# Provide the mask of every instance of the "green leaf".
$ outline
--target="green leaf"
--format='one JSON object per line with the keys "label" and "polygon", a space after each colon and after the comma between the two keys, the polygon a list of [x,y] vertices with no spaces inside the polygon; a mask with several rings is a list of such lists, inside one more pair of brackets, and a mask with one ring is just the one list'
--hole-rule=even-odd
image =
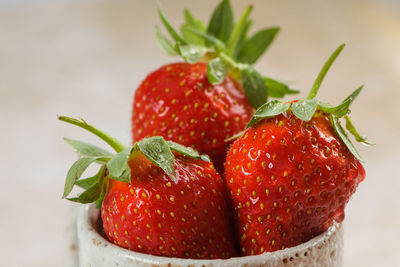
{"label": "green leaf", "polygon": [[245,94],[250,103],[253,107],[257,109],[267,101],[268,97],[268,90],[262,77],[254,68],[247,64],[241,66],[240,69],[242,76],[242,81]]}
{"label": "green leaf", "polygon": [[344,100],[343,102],[351,101],[350,104],[352,103],[359,94],[360,93],[364,86],[365,85],[362,85],[359,87],[354,91],[345,99]]}
{"label": "green leaf", "polygon": [[96,175],[88,178],[82,179],[76,181],[75,184],[76,185],[84,189],[87,189],[94,185],[98,180],[99,178],[97,173]]}
{"label": "green leaf", "polygon": [[233,14],[231,6],[229,0],[223,0],[216,8],[213,13],[211,18],[207,29],[207,33],[211,34],[223,42],[227,42],[231,34],[234,25],[233,18]]}
{"label": "green leaf", "polygon": [[151,137],[143,139],[135,144],[134,148],[136,151],[140,151],[152,162],[156,165],[163,169],[166,174],[171,178],[171,180],[175,181],[174,157],[171,151],[167,142],[161,137],[155,136],[156,137]]}
{"label": "green leaf", "polygon": [[266,103],[259,108],[257,110],[250,121],[246,127],[250,127],[256,123],[260,120],[266,118],[274,117],[275,116],[285,112],[289,109],[291,104],[289,103],[283,103],[277,100],[274,100],[267,103]]}
{"label": "green leaf", "polygon": [[237,55],[237,60],[243,63],[254,64],[264,52],[265,52],[276,36],[280,29],[280,28],[276,27],[274,28],[270,28],[262,30],[256,33],[251,37],[244,42],[240,50]]}
{"label": "green leaf", "polygon": [[290,88],[285,84],[281,82],[275,80],[271,78],[267,77],[264,76],[263,78],[266,86],[268,90],[268,95],[269,97],[278,98],[282,98],[286,95],[290,95],[299,93],[299,91]]}
{"label": "green leaf", "polygon": [[349,150],[359,161],[363,161],[361,157],[348,137],[341,125],[339,121],[339,118],[332,114],[331,113],[330,118],[331,122],[336,132]]}
{"label": "green leaf", "polygon": [[236,139],[242,137],[246,130],[244,130],[224,140],[224,142],[229,142]]}
{"label": "green leaf", "polygon": [[103,149],[93,145],[77,140],[70,139],[64,137],[63,139],[74,149],[82,156],[85,157],[111,157],[113,154]]}
{"label": "green leaf", "polygon": [[196,63],[200,59],[203,57],[207,50],[207,48],[201,46],[193,45],[185,45],[183,46],[177,45],[177,51],[178,49],[180,55],[182,56],[185,61],[191,64]]}
{"label": "green leaf", "polygon": [[65,183],[64,190],[62,198],[64,198],[69,195],[72,190],[75,183],[81,176],[85,170],[89,167],[89,165],[93,163],[98,157],[85,157],[78,159],[71,167],[68,172],[67,175]]}
{"label": "green leaf", "polygon": [[159,16],[162,22],[166,29],[169,33],[172,38],[178,43],[182,44],[186,44],[186,41],[181,37],[179,35],[174,29],[170,23],[166,18],[161,9],[162,8],[158,8]]}
{"label": "green leaf", "polygon": [[209,82],[214,85],[222,83],[228,71],[229,70],[227,65],[218,57],[208,62],[207,70],[207,74]]}
{"label": "green leaf", "polygon": [[349,111],[350,100],[346,100],[339,105],[337,106],[333,106],[328,103],[317,101],[318,107],[323,111],[330,114],[334,114],[338,117],[342,117],[348,113]]}
{"label": "green leaf", "polygon": [[102,205],[103,200],[107,190],[108,183],[108,179],[104,179],[103,187],[101,191],[100,195],[96,201],[95,204],[96,208],[100,209]]}
{"label": "green leaf", "polygon": [[370,146],[375,144],[371,142],[365,137],[360,135],[353,124],[349,116],[347,115],[345,115],[346,124],[346,128],[355,138],[357,142],[360,142],[364,144]]}
{"label": "green leaf", "polygon": [[131,170],[129,166],[127,166],[123,172],[119,177],[111,177],[112,179],[117,180],[123,182],[130,183],[131,181]]}
{"label": "green leaf", "polygon": [[[334,113],[337,109],[340,106],[332,106],[331,104],[319,101],[317,101],[317,107],[321,110],[326,113]],[[342,102],[341,106],[343,104]]]}
{"label": "green leaf", "polygon": [[343,101],[341,105],[337,106],[341,108],[339,108],[335,111],[335,115],[339,117],[342,117],[350,112],[349,108],[353,101],[354,101],[361,91],[363,87],[363,85],[362,85],[351,94]]}
{"label": "green leaf", "polygon": [[189,28],[195,29],[201,32],[205,32],[206,28],[202,21],[196,19],[188,9],[186,9],[184,13],[185,17],[185,23],[182,25],[181,30],[183,37],[187,42],[188,43],[203,46],[205,45],[205,41],[203,37],[197,35],[190,31]]}
{"label": "green leaf", "polygon": [[107,163],[107,167],[109,172],[110,178],[118,180],[121,180],[125,182],[130,182],[130,180],[122,179],[121,177],[123,173],[127,170],[128,166],[128,161],[131,154],[132,148],[133,147],[128,147],[121,152],[117,154]]}
{"label": "green leaf", "polygon": [[100,186],[98,182],[97,182],[89,188],[78,196],[79,197],[71,198],[67,198],[68,200],[79,203],[84,204],[91,203],[95,201],[99,198],[101,191]]}
{"label": "green leaf", "polygon": [[348,99],[337,106],[333,106],[328,103],[317,101],[318,108],[325,112],[325,113],[334,114],[338,117],[342,117],[348,113],[349,113],[349,108],[350,102]]}
{"label": "green leaf", "polygon": [[68,200],[84,204],[90,203],[94,202],[98,200],[104,188],[103,183],[104,185],[105,173],[105,166],[103,165],[100,169],[98,173],[96,175],[96,181],[91,185],[87,187],[89,188],[85,188],[86,190],[77,197],[75,198],[68,198]]}
{"label": "green leaf", "polygon": [[335,60],[342,50],[344,48],[345,44],[343,44],[336,49],[325,63],[323,67],[317,77],[313,85],[307,98],[310,99],[314,99],[317,94],[321,84],[328,71],[332,65]]}
{"label": "green leaf", "polygon": [[210,162],[210,160],[207,155],[200,155],[197,151],[190,147],[187,147],[171,141],[167,141],[167,143],[170,149],[172,150],[180,153],[187,156],[198,159],[202,159],[202,160]]}
{"label": "green leaf", "polygon": [[242,35],[243,31],[247,30],[246,29],[248,18],[253,8],[253,5],[248,5],[245,9],[239,20],[234,26],[231,34],[229,39],[227,43],[227,48],[225,52],[230,56],[233,56],[236,49],[237,49],[238,43],[240,43],[240,38]]}
{"label": "green leaf", "polygon": [[222,41],[211,35],[197,30],[198,29],[191,28],[187,28],[187,30],[200,37],[202,37],[214,47],[216,51],[222,51],[226,49],[226,47],[224,43]]}
{"label": "green leaf", "polygon": [[317,107],[317,103],[315,99],[302,99],[292,104],[292,111],[295,116],[304,121],[310,121],[312,117],[315,112]]}
{"label": "green leaf", "polygon": [[242,31],[238,41],[236,47],[233,52],[232,55],[232,56],[236,61],[237,59],[237,57],[240,50],[247,38],[247,34],[251,26],[253,21],[252,20],[248,20],[246,23],[246,24]]}
{"label": "green leaf", "polygon": [[172,55],[172,56],[177,55],[177,53],[174,48],[173,44],[161,33],[159,28],[156,24],[155,29],[156,38],[160,46],[167,54]]}
{"label": "green leaf", "polygon": [[333,113],[338,117],[342,117],[349,113],[350,112],[349,107],[361,91],[363,87],[364,86],[361,86],[357,89],[345,99],[344,99],[342,103],[337,106],[333,106],[328,103],[317,101],[318,107],[323,111],[327,113]]}

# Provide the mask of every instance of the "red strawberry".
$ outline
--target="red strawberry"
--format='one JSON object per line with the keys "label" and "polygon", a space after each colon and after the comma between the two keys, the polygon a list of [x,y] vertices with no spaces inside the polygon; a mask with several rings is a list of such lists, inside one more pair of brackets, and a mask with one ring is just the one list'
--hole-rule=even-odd
{"label": "red strawberry", "polygon": [[190,146],[201,152],[210,156],[218,170],[222,169],[228,144],[223,140],[243,130],[245,126],[250,119],[254,110],[249,104],[239,84],[228,76],[222,84],[214,85],[210,84],[207,78],[207,65],[203,63],[190,64],[186,63],[175,63],[162,67],[149,75],[136,91],[133,108],[132,129],[134,140],[140,140],[145,137],[156,135],[164,136],[166,139],[174,141],[186,146]]}
{"label": "red strawberry", "polygon": [[[86,129],[97,135],[113,147],[119,153],[114,156],[98,147],[74,140],[66,139],[83,157],[71,167],[67,179],[63,198],[71,192],[73,186],[77,185],[86,189],[82,194],[69,200],[81,203],[88,203],[96,201],[101,210],[104,231],[110,241],[122,247],[149,254],[172,257],[209,259],[216,258],[228,258],[236,255],[236,248],[229,219],[224,182],[206,156],[201,156],[194,150],[170,141],[166,141],[161,137],[146,138],[137,143],[132,147],[124,148],[119,142],[85,122],[61,116],[60,120],[74,124]],[[103,165],[96,176],[85,179],[79,179],[83,171],[94,161]]]}
{"label": "red strawberry", "polygon": [[[339,123],[339,118],[343,116],[350,122],[348,115],[350,104],[362,89],[357,90],[341,104],[335,107],[319,102],[314,99],[320,83],[326,72],[343,47],[342,45],[334,53],[323,68],[308,98],[288,103],[273,101],[262,106],[256,113],[242,137],[235,141],[228,154],[225,166],[227,186],[230,191],[237,221],[237,228],[243,255],[249,255],[278,250],[300,244],[327,230],[333,221],[341,222],[344,217],[344,209],[346,204],[358,185],[365,177],[365,172],[358,155]],[[352,127],[348,127],[351,133],[365,141]]]}
{"label": "red strawberry", "polygon": [[227,258],[235,255],[232,234],[229,227],[223,181],[210,163],[195,159],[189,159],[182,156],[177,156],[174,165],[176,172],[176,183],[172,182],[168,176],[158,167],[151,163],[147,158],[138,160],[131,160],[129,164],[132,170],[132,180],[131,184],[111,180],[102,205],[102,215],[104,230],[111,241],[123,247],[140,252],[156,255],[189,258]]}
{"label": "red strawberry", "polygon": [[246,37],[250,24],[248,17],[251,11],[251,5],[247,8],[238,23],[234,26],[231,6],[229,1],[225,0],[218,5],[207,28],[186,9],[185,14],[185,23],[182,27],[182,37],[174,30],[160,10],[161,20],[176,43],[174,46],[156,27],[156,33],[159,43],[168,53],[182,56],[186,62],[170,64],[162,67],[148,75],[136,91],[134,98],[132,118],[132,134],[134,143],[144,137],[159,135],[187,146],[191,146],[200,152],[210,156],[218,171],[222,172],[224,159],[230,143],[224,142],[225,139],[243,130],[246,124],[254,112],[253,106],[257,108],[266,101],[268,94],[277,97],[298,92],[289,89],[286,85],[262,76],[251,66],[263,53],[271,43],[280,28],[273,28],[261,30],[251,37]]}

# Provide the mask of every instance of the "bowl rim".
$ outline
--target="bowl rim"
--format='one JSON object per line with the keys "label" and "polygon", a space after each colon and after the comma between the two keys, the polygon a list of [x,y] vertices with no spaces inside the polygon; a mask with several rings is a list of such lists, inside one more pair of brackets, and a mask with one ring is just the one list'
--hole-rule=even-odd
{"label": "bowl rim", "polygon": [[214,266],[233,266],[252,263],[252,262],[275,261],[301,256],[312,248],[320,248],[336,234],[341,234],[342,230],[342,223],[338,223],[334,221],[328,230],[306,242],[294,247],[284,249],[272,252],[265,252],[261,254],[248,256],[234,257],[226,259],[190,259],[171,257],[157,256],[138,252],[126,249],[118,246],[105,239],[97,230],[93,225],[93,220],[99,215],[99,210],[92,204],[82,205],[78,214],[77,222],[78,238],[81,239],[80,232],[85,231],[85,236],[91,243],[96,241],[99,246],[101,247],[126,258],[133,260],[139,260],[144,263],[149,264],[165,264],[169,263],[186,266]]}

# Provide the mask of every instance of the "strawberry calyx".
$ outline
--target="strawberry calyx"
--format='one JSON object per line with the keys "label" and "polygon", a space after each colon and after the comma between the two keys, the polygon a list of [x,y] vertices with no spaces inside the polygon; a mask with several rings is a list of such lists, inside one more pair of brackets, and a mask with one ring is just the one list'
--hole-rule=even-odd
{"label": "strawberry calyx", "polygon": [[[360,93],[363,87],[362,85],[358,88],[347,97],[338,106],[333,106],[329,103],[321,102],[315,99],[321,84],[325,76],[333,63],[346,44],[342,44],[336,49],[325,63],[314,83],[307,98],[297,100],[289,102],[282,102],[277,100],[269,101],[258,108],[246,127],[248,128],[254,125],[263,119],[273,117],[283,113],[289,110],[298,118],[304,121],[310,121],[314,114],[319,110],[325,113],[329,118],[333,127],[340,138],[344,143],[352,154],[360,161],[362,161],[361,157],[349,138],[347,133],[341,125],[340,119],[344,118],[346,122],[346,130],[353,135],[356,141],[368,145],[374,145],[363,136],[359,134],[350,118],[350,105]],[[242,132],[226,140],[234,139],[239,137],[244,133]]]}
{"label": "strawberry calyx", "polygon": [[166,36],[164,36],[157,25],[155,31],[156,37],[162,49],[167,53],[171,55],[179,55],[187,62],[191,64],[201,61],[205,61],[208,63],[207,70],[207,75],[208,79],[211,84],[220,84],[228,74],[242,83],[246,96],[253,107],[257,108],[267,101],[269,97],[280,98],[288,94],[295,94],[299,92],[290,88],[283,83],[269,77],[263,76],[256,70],[252,66],[263,54],[273,41],[280,29],[279,27],[266,28],[259,31],[249,37],[248,34],[252,21],[249,16],[253,8],[253,5],[248,5],[241,16],[238,22],[234,23],[232,8],[229,0],[223,0],[215,9],[207,26],[201,21],[195,18],[191,12],[186,9],[184,13],[185,18],[185,22],[181,27],[181,35],[177,32],[169,22],[160,8],[158,10],[161,21],[173,41],[172,43]]}
{"label": "strawberry calyx", "polygon": [[[133,159],[138,156],[143,155],[153,163],[164,171],[172,181],[176,181],[174,164],[175,158],[173,151],[186,156],[210,162],[208,156],[199,154],[195,149],[170,141],[166,141],[163,137],[157,136],[145,138],[131,146],[125,147],[117,140],[106,133],[89,124],[82,119],[76,119],[64,116],[58,116],[58,120],[72,124],[87,130],[100,138],[113,148],[117,154],[113,154],[108,151],[94,145],[77,140],[63,138],[72,148],[76,150],[81,157],[71,166],[67,174],[62,198],[66,198],[70,201],[81,203],[89,203],[96,202],[96,206],[100,207],[106,190],[109,178],[123,182],[131,183],[131,170],[128,161]],[[82,174],[92,163],[96,163],[100,165],[100,169],[94,176],[87,178],[81,178]],[[67,198],[72,191],[75,185],[86,190],[77,197]]]}

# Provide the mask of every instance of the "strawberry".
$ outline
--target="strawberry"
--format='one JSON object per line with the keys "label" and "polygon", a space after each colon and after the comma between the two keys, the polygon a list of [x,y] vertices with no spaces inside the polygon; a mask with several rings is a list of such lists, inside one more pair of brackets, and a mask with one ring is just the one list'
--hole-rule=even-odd
{"label": "strawberry", "polygon": [[258,107],[266,101],[268,96],[282,97],[283,95],[297,93],[285,85],[267,77],[263,77],[251,66],[263,53],[271,43],[280,28],[273,28],[263,29],[248,38],[247,33],[251,24],[248,18],[253,6],[248,6],[241,18],[234,26],[231,6],[229,0],[224,0],[217,7],[212,16],[207,28],[186,9],[185,14],[185,23],[182,27],[182,36],[176,32],[159,9],[160,19],[176,44],[172,44],[156,27],[156,36],[162,48],[170,54],[182,56],[185,62],[168,64],[149,74],[137,89],[134,98],[132,117],[132,137],[134,142],[150,136],[159,135],[171,140],[196,149],[201,153],[209,155],[214,163],[218,171],[223,172],[223,164],[227,150],[231,143],[223,141],[227,138],[243,130],[254,112],[254,108]]}
{"label": "strawberry", "polygon": [[186,146],[190,146],[210,156],[218,170],[222,169],[227,148],[224,140],[229,137],[243,130],[245,126],[250,119],[254,110],[248,103],[239,84],[228,76],[222,84],[214,85],[210,84],[206,76],[207,64],[200,62],[195,64],[181,63],[169,64],[150,74],[137,90],[135,96],[133,111],[132,125],[133,139],[140,140],[145,137],[156,135],[164,136],[166,139],[181,143]]}
{"label": "strawberry", "polygon": [[365,177],[365,171],[360,162],[360,157],[341,126],[338,119],[345,116],[348,131],[356,136],[357,141],[368,143],[368,141],[357,133],[348,116],[350,104],[359,93],[362,87],[358,89],[336,107],[315,100],[315,96],[327,71],[344,46],[343,44],[332,54],[319,75],[308,98],[286,103],[271,101],[257,110],[243,135],[235,141],[228,154],[225,166],[226,172],[226,182],[229,189],[237,221],[237,229],[243,255],[259,254],[268,251],[274,251],[303,243],[327,230],[334,220],[340,223],[344,218],[344,208],[357,186]]}
{"label": "strawberry", "polygon": [[[201,156],[194,150],[164,139],[158,136],[143,139],[127,149],[113,138],[83,121],[65,117],[59,117],[60,120],[77,125],[90,131],[100,137],[116,150],[116,155],[84,142],[69,139],[65,140],[83,156],[73,165],[68,173],[63,197],[67,197],[75,184],[87,190],[76,197],[67,199],[81,203],[96,202],[101,211],[104,232],[110,241],[122,247],[139,252],[155,255],[173,257],[202,259],[227,258],[237,255],[229,218],[225,186],[222,179],[206,156]],[[85,179],[79,179],[82,173],[93,161],[101,164],[100,170],[95,176]]]}

